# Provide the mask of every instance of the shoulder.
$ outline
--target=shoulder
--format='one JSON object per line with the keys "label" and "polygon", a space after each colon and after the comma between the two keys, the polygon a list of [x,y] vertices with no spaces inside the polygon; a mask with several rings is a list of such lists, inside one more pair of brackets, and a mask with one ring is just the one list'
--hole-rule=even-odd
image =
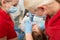
{"label": "shoulder", "polygon": [[0,18],[5,19],[11,19],[10,15],[8,15],[10,14],[0,8]]}
{"label": "shoulder", "polygon": [[4,19],[0,14],[0,25],[4,23]]}
{"label": "shoulder", "polygon": [[0,9],[0,25],[4,23],[4,15],[5,15],[2,9]]}

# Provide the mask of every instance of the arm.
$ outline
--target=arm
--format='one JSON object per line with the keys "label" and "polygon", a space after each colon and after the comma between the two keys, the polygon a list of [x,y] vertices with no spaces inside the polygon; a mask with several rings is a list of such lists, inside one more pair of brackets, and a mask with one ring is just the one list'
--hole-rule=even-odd
{"label": "arm", "polygon": [[17,36],[16,38],[10,39],[8,40],[18,40]]}
{"label": "arm", "polygon": [[[0,40],[7,40],[7,34],[6,30],[4,30],[4,28],[1,23],[0,28]],[[8,39],[9,40],[18,40],[18,38],[16,37],[12,39]],[[13,33],[11,34],[9,35],[12,36],[14,35],[15,34]],[[13,34],[13,35],[12,35],[12,34]]]}
{"label": "arm", "polygon": [[7,40],[7,39],[6,35],[5,37],[0,38],[0,40]]}
{"label": "arm", "polygon": [[26,40],[33,40],[32,35],[31,33],[27,33],[26,35],[25,33]]}
{"label": "arm", "polygon": [[32,35],[32,25],[30,19],[28,19],[30,18],[26,19],[24,24],[25,26],[25,32],[24,30],[25,34],[26,40],[33,40]]}
{"label": "arm", "polygon": [[0,40],[7,40],[6,34],[7,34],[5,30],[3,29],[5,29],[4,26],[4,22],[2,18],[0,17],[1,18],[0,21]]}
{"label": "arm", "polygon": [[[0,18],[0,40],[8,40],[9,39],[10,40],[10,39],[10,36],[12,38],[13,37],[13,39],[11,39],[11,40],[16,40],[18,39],[16,38],[15,35],[14,33],[15,33],[14,29],[10,27],[9,30],[9,34],[7,30],[9,29],[6,27],[8,27],[6,23],[2,17],[0,15],[1,20]],[[8,34],[7,35],[7,33],[8,33]],[[7,38],[7,37],[8,37],[9,38]],[[15,38],[14,38],[14,37],[15,37]]]}

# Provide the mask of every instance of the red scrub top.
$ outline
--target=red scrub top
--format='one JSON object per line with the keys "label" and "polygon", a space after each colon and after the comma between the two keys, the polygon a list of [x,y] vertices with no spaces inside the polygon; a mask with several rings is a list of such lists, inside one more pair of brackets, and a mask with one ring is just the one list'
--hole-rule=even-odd
{"label": "red scrub top", "polygon": [[45,24],[46,28],[46,33],[48,37],[49,40],[60,40],[60,10],[55,14],[57,15],[55,15],[51,18],[48,14],[47,16]]}
{"label": "red scrub top", "polygon": [[2,38],[6,36],[7,36],[7,39],[12,39],[17,37],[16,33],[14,29],[14,24],[11,18],[8,14],[9,13],[7,13],[0,8],[0,38]]}

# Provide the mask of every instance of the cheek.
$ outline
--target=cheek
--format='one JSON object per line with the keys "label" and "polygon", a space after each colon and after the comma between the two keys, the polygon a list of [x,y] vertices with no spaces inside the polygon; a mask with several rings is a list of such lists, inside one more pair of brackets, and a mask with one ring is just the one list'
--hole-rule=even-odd
{"label": "cheek", "polygon": [[49,8],[48,8],[44,10],[43,15],[47,15],[48,14],[49,16],[50,10]]}
{"label": "cheek", "polygon": [[6,8],[8,9],[12,6],[10,4],[6,4]]}
{"label": "cheek", "polygon": [[47,7],[46,11],[43,13],[46,14],[51,15],[52,11],[53,13],[53,8],[49,7]]}
{"label": "cheek", "polygon": [[48,14],[48,11],[45,11],[43,14],[43,16]]}

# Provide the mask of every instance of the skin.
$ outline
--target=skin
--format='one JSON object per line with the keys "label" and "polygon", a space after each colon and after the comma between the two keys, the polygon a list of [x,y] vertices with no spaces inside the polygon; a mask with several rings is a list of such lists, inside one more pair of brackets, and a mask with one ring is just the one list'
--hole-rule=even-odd
{"label": "skin", "polygon": [[26,40],[33,40],[32,34],[31,33],[27,33],[26,35],[25,33]]}
{"label": "skin", "polygon": [[32,32],[36,32],[36,36],[37,34],[40,35],[38,34],[42,35],[40,30],[39,26],[35,24],[32,28]]}
{"label": "skin", "polygon": [[10,2],[6,3],[5,0],[1,0],[3,1],[0,3],[2,3],[2,7],[1,8],[6,11],[7,10],[12,6],[17,6],[18,2],[18,0],[13,0]]}
{"label": "skin", "polygon": [[[11,0],[13,1],[9,0],[12,2],[6,3],[6,1],[4,0],[1,1],[2,6],[1,7],[4,11],[8,10],[11,6],[13,6],[17,4],[18,0]],[[7,35],[6,37],[5,35],[4,37],[0,38],[0,40],[7,40]],[[8,39],[9,40],[18,40],[17,36],[16,38],[10,39]],[[14,2],[14,4],[11,3]]]}

